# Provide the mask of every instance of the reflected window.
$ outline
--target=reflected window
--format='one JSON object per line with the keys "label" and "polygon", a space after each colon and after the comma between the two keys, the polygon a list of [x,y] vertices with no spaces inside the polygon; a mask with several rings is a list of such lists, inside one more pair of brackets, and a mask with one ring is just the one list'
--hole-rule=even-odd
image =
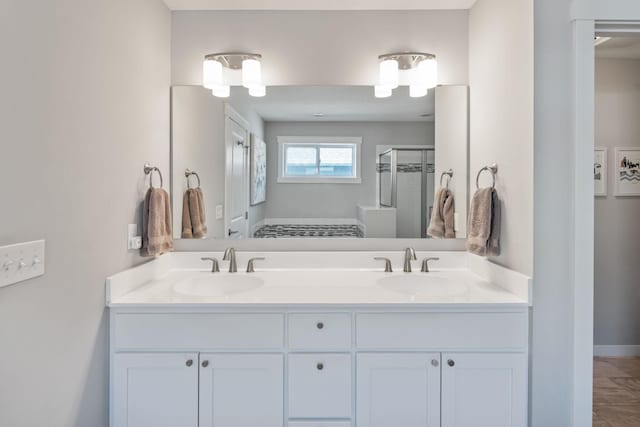
{"label": "reflected window", "polygon": [[278,137],[279,149],[279,166],[278,182],[291,183],[360,183],[359,163],[360,155],[361,138],[347,137]]}

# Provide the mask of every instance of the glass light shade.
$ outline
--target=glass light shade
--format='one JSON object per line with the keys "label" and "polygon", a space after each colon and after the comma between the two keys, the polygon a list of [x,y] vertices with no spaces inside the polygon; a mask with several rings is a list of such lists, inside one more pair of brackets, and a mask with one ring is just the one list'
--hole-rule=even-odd
{"label": "glass light shade", "polygon": [[251,86],[248,90],[250,96],[257,97],[264,97],[266,94],[266,87],[263,85],[253,85],[255,86]]}
{"label": "glass light shade", "polygon": [[418,67],[409,70],[409,93],[410,97],[414,98],[426,96],[428,91],[427,84],[427,80],[425,74],[421,72]]}
{"label": "glass light shade", "polygon": [[389,59],[379,62],[379,85],[389,87],[390,89],[394,89],[398,87],[399,83],[399,68],[398,61]]}
{"label": "glass light shade", "polygon": [[212,94],[217,97],[224,98],[226,98],[230,96],[230,86],[228,85],[221,85],[214,87],[212,90]]}
{"label": "glass light shade", "polygon": [[245,59],[242,63],[242,82],[243,86],[249,89],[254,86],[262,86],[261,68],[261,64],[258,60],[252,59]]}
{"label": "glass light shade", "polygon": [[205,59],[203,63],[203,86],[208,89],[212,89],[223,84],[223,68],[221,63],[217,61],[209,59]]}
{"label": "glass light shade", "polygon": [[437,62],[435,58],[431,59],[426,59],[419,63],[418,68],[418,72],[423,80],[425,85],[428,89],[435,88],[438,83],[438,73]]}
{"label": "glass light shade", "polygon": [[388,86],[380,85],[375,85],[374,89],[374,93],[376,98],[386,98],[391,96],[392,94],[392,88]]}
{"label": "glass light shade", "polygon": [[410,97],[414,98],[426,96],[428,92],[428,88],[424,86],[410,85],[409,89],[409,93]]}

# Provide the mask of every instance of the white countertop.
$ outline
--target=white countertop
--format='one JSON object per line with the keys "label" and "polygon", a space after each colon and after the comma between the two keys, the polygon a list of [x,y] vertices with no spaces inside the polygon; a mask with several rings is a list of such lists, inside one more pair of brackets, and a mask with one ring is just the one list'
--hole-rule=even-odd
{"label": "white countertop", "polygon": [[[520,307],[529,305],[527,300],[465,269],[449,269],[435,270],[429,273],[414,272],[410,273],[397,272],[389,273],[368,269],[267,269],[250,273],[212,273],[208,271],[189,269],[168,269],[162,276],[146,281],[134,288],[118,295],[107,296],[107,306],[112,307],[208,307],[212,306],[221,307],[251,306],[262,307],[283,305],[318,306],[324,305],[373,306],[385,305],[398,307],[411,306],[463,307],[496,305],[502,307],[516,306]],[[232,290],[235,282],[227,284],[227,289],[231,289],[231,293],[215,295],[190,295],[184,293],[185,284],[197,282],[200,289],[207,290],[207,286],[214,287],[228,279],[260,283],[257,287],[239,292]]]}

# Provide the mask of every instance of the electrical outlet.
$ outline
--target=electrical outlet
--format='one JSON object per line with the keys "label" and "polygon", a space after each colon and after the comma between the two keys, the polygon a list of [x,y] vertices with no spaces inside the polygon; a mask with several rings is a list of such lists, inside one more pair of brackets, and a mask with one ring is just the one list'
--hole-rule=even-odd
{"label": "electrical outlet", "polygon": [[138,235],[138,228],[137,224],[129,224],[127,227],[127,250],[136,250],[142,248],[142,237]]}
{"label": "electrical outlet", "polygon": [[30,242],[0,247],[0,287],[6,286],[39,276],[43,275],[45,271],[45,240]]}

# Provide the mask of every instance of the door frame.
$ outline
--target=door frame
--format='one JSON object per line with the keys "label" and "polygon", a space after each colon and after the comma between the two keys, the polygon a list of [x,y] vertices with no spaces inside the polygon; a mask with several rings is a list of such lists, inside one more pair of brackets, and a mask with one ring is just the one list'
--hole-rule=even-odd
{"label": "door frame", "polygon": [[224,137],[225,151],[225,189],[224,224],[224,234],[223,239],[228,238],[227,233],[230,226],[229,219],[230,221],[229,185],[229,162],[231,153],[229,152],[227,144],[227,119],[233,120],[237,124],[243,128],[246,132],[244,156],[245,160],[244,174],[245,178],[245,197],[244,204],[247,217],[246,219],[244,232],[245,238],[250,238],[249,234],[250,230],[248,214],[250,205],[250,173],[249,156],[251,132],[250,123],[228,103],[224,103],[225,125]]}
{"label": "door frame", "polygon": [[608,0],[608,4],[595,2],[574,8],[572,21],[573,43],[573,139],[574,169],[573,174],[574,192],[573,196],[574,212],[573,245],[573,354],[572,391],[573,397],[572,418],[574,426],[590,426],[592,422],[594,331],[594,193],[592,169],[593,165],[593,150],[595,146],[595,56],[594,37],[598,34],[607,33],[621,35],[640,32],[640,6],[623,0]]}

